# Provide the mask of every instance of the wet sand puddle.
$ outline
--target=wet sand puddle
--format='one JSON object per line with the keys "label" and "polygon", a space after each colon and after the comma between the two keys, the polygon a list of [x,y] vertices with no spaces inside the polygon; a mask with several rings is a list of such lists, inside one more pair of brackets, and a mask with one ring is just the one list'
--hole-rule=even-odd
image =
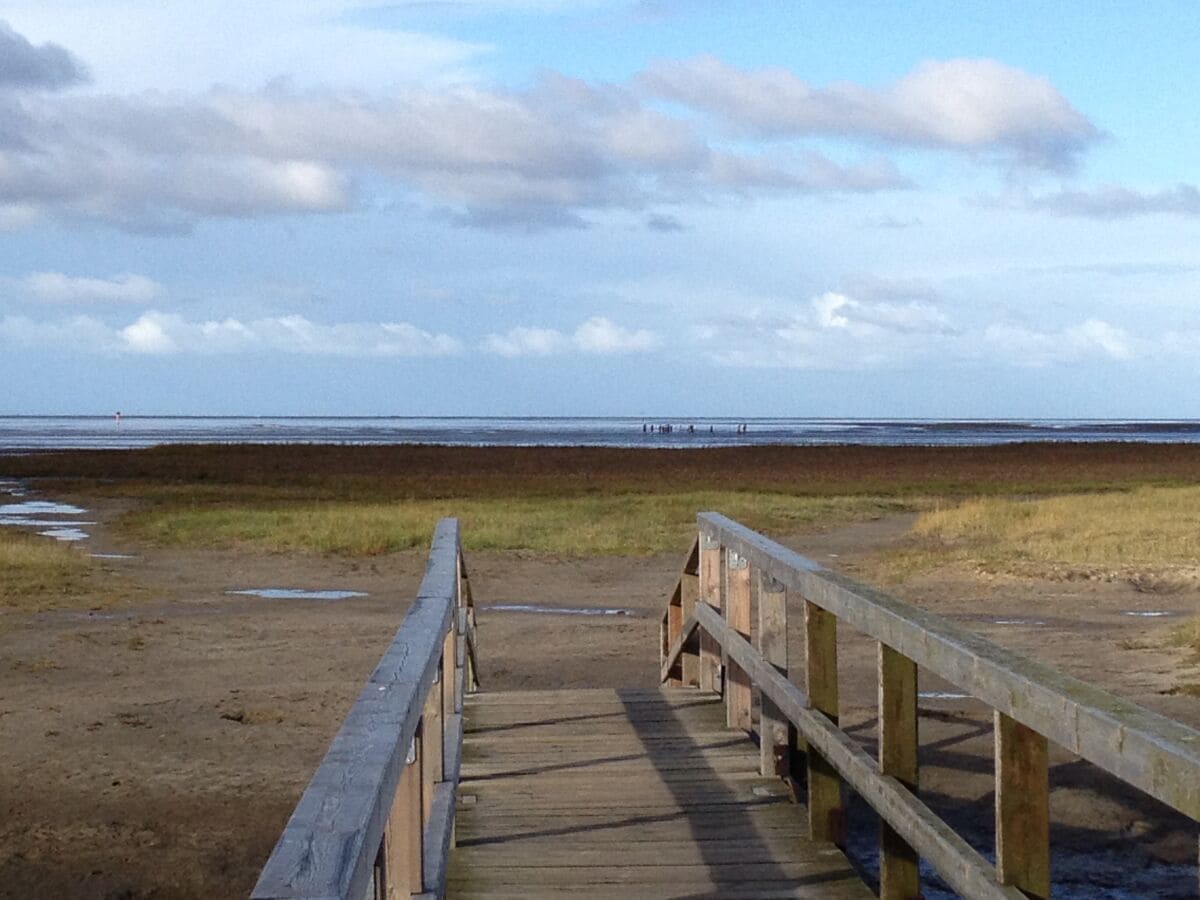
{"label": "wet sand puddle", "polygon": [[1160,610],[1140,611],[1135,610],[1131,611],[1124,611],[1120,614],[1124,616],[1143,618],[1155,618],[1172,617],[1180,615],[1179,611],[1167,610]]}
{"label": "wet sand puddle", "polygon": [[931,690],[929,691],[923,691],[918,693],[918,699],[935,700],[968,700],[973,699],[971,695],[964,692]]}
{"label": "wet sand puddle", "polygon": [[634,610],[619,608],[601,608],[559,607],[544,606],[532,604],[496,604],[492,605],[482,605],[478,608],[482,611],[487,611],[534,614],[594,617],[617,616],[635,617]]}
{"label": "wet sand puddle", "polygon": [[66,542],[75,542],[86,540],[89,536],[83,527],[95,525],[96,521],[84,521],[77,518],[88,513],[86,509],[69,504],[44,500],[26,500],[18,499],[28,496],[28,492],[19,481],[0,480],[0,493],[16,498],[17,502],[0,503],[0,526],[38,529],[37,534]]}
{"label": "wet sand puddle", "polygon": [[302,600],[335,601],[368,596],[365,592],[350,590],[322,589],[263,588],[241,589],[224,591],[228,595],[252,596],[264,599],[287,600]]}

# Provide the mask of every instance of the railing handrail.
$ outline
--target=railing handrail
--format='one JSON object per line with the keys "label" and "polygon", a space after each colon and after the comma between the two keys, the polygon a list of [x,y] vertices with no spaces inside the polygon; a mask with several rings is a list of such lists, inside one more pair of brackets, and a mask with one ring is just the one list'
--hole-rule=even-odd
{"label": "railing handrail", "polygon": [[806,600],[837,616],[857,631],[887,645],[981,701],[1193,819],[1200,820],[1200,731],[997,645],[943,617],[897,599],[830,570],[720,514],[706,511],[698,516],[699,531],[737,553]]}
{"label": "railing handrail", "polygon": [[[844,843],[844,783],[855,789],[880,815],[880,896],[891,900],[920,894],[919,858],[924,858],[963,896],[1006,898],[1050,896],[1048,739],[1195,820],[1200,820],[1200,732],[989,642],[942,617],[896,599],[832,571],[718,513],[700,513],[697,537],[662,619],[661,680],[724,694],[727,726],[759,733],[762,774],[793,775],[803,746],[810,831],[814,839]],[[996,863],[995,867],[918,799],[918,668],[925,667],[995,709]],[[876,759],[838,726],[837,623],[842,622],[879,643],[879,751]],[[788,677],[787,592],[803,602],[803,690]],[[751,693],[757,686],[763,699],[755,717]],[[750,620],[757,604],[757,626]]]}
{"label": "railing handrail", "polygon": [[[462,628],[462,618],[472,625],[471,605],[456,519],[442,519],[436,526],[424,576],[416,597],[391,643],[366,683],[296,807],[263,870],[251,897],[257,900],[363,898],[381,870],[401,868],[385,839],[397,816],[416,816],[416,854],[405,877],[410,883],[403,892],[440,894],[444,884],[445,854],[450,846],[461,739],[461,698],[467,679],[473,680],[473,666],[462,667],[465,644],[474,658],[473,627]],[[399,810],[405,801],[397,793],[416,762],[416,810]],[[419,757],[424,742],[429,760],[436,753],[436,783],[424,785],[430,796],[423,801],[420,784],[431,781]],[[437,723],[437,731],[422,739],[425,718]]]}

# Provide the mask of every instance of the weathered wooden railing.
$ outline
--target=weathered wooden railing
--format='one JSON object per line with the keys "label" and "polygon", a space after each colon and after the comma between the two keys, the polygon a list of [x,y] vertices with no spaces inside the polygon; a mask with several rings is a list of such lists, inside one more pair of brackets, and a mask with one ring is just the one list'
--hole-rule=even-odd
{"label": "weathered wooden railing", "polygon": [[[967,898],[1050,896],[1048,739],[1188,816],[1200,820],[1200,732],[995,645],[939,617],[845,578],[717,513],[698,516],[698,536],[663,618],[661,680],[723,693],[730,727],[753,730],[752,687],[760,689],[759,732],[763,773],[790,777],[803,752],[810,831],[815,839],[843,843],[845,784],[876,809],[881,819],[880,895],[888,900],[919,897],[918,857],[924,857],[954,889]],[[928,669],[995,709],[995,867],[917,798],[917,666]],[[876,760],[838,726],[837,626],[840,621],[879,642],[879,754]],[[803,600],[804,690],[789,679],[787,651],[787,591]],[[757,599],[757,628],[750,620]]]}
{"label": "weathered wooden railing", "polygon": [[463,691],[477,688],[475,668],[475,613],[466,569],[463,561],[457,519],[442,519],[436,527],[425,575],[415,600],[391,644],[364,687],[291,816],[252,893],[254,900],[293,898],[355,900],[415,895],[440,898],[444,892],[447,859],[453,843],[455,802],[462,742]]}

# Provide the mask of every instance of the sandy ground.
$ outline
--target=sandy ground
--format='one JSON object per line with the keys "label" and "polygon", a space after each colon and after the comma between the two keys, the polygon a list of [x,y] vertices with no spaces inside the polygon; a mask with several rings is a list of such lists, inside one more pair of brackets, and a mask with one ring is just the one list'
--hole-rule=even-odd
{"label": "sandy ground", "polygon": [[[131,553],[137,558],[103,562],[138,584],[138,602],[116,610],[0,614],[0,897],[170,898],[244,896],[363,680],[391,639],[424,569],[424,552],[400,553],[367,561],[233,552],[184,552],[114,544],[104,525],[121,507],[102,505],[86,551]],[[686,548],[678,556],[577,560],[508,553],[475,553],[468,559],[479,610],[483,688],[558,686],[647,686],[656,682],[658,620]],[[1200,698],[1176,692],[1181,683],[1200,681],[1196,667],[1162,643],[1169,620],[1124,616],[1130,610],[1200,613],[1200,595],[1145,595],[1124,584],[990,580],[964,573],[912,580],[894,592],[980,630],[987,637],[1199,727]],[[1056,868],[1062,879],[1089,884],[1077,896],[1195,896],[1196,828],[1064,753],[1053,759]],[[927,801],[983,846],[989,844],[992,794],[990,714],[971,702],[922,700],[922,788]],[[814,535],[793,536],[788,542],[829,566],[869,579],[877,572],[872,555],[901,538],[908,522],[901,517]],[[874,738],[874,650],[867,642],[842,636],[843,722],[867,744]],[[255,587],[333,588],[365,591],[368,597],[336,602],[267,600],[230,596],[225,591]],[[502,612],[488,606],[532,603],[548,606],[620,608],[628,615],[593,617]],[[852,847],[871,847],[873,824],[856,810]],[[1104,893],[1105,883],[1135,885],[1132,893]],[[921,690],[949,689],[929,678]]]}

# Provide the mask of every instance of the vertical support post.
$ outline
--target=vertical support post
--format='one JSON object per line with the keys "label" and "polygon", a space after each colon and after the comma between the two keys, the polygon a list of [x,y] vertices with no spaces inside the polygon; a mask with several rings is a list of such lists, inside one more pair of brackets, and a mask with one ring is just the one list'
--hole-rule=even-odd
{"label": "vertical support post", "polygon": [[384,889],[387,900],[394,900],[423,892],[423,818],[421,745],[422,737],[419,725],[400,776],[384,837]]}
{"label": "vertical support post", "polygon": [[[465,644],[465,634],[469,627],[473,636],[475,632],[476,614],[468,573],[460,551],[458,558],[458,605],[465,617],[464,627],[460,628],[460,635]],[[464,692],[469,693],[474,692],[478,686],[478,677],[475,671],[473,656],[468,652],[464,652],[465,657],[463,666]]]}
{"label": "vertical support post", "polygon": [[[699,600],[708,604],[719,613],[721,609],[720,592],[720,565],[721,549],[717,540],[704,534],[700,535],[699,567]],[[720,645],[706,633],[702,633],[700,639],[699,686],[702,691],[720,692],[721,684],[719,671],[720,659]]]}
{"label": "vertical support post", "polygon": [[[806,683],[809,705],[837,725],[839,705],[837,659],[837,619],[835,615],[806,600],[804,630],[806,653]],[[832,765],[809,745],[807,755],[808,810],[811,839],[832,842],[842,848],[845,844],[844,806],[841,781]]]}
{"label": "vertical support post", "polygon": [[444,637],[442,651],[440,670],[443,733],[449,722],[450,717],[456,712],[455,705],[455,682],[457,655],[457,645],[456,636],[459,617],[457,609],[453,610],[449,629]]}
{"label": "vertical support post", "polygon": [[[895,777],[914,793],[917,789],[918,773],[917,664],[885,644],[879,643],[879,676],[878,700],[879,716],[879,770],[881,774]],[[880,825],[880,900],[916,900],[920,895],[919,863],[917,853],[882,819]]]}
{"label": "vertical support post", "polygon": [[[786,594],[784,586],[766,573],[758,572],[758,648],[764,659],[786,678],[788,674],[787,619]],[[762,694],[760,710],[760,771],[763,776],[774,775],[786,778],[791,772],[795,730],[765,694]]]}
{"label": "vertical support post", "polygon": [[[751,572],[747,559],[730,550],[726,558],[726,621],[737,633],[748,641],[751,637]],[[748,732],[752,731],[752,685],[749,675],[731,659],[727,664],[726,692],[725,696],[727,727],[735,728]]]}
{"label": "vertical support post", "polygon": [[[684,616],[682,607],[681,584],[677,584],[667,609],[666,619],[662,642],[662,655],[665,662],[665,655],[681,633]],[[671,671],[667,681],[669,687],[681,687],[684,683],[682,676],[682,663],[677,661]]]}
{"label": "vertical support post", "polygon": [[[681,658],[682,663],[681,667],[682,683],[686,686],[699,687],[699,657],[698,653],[699,641],[698,635],[694,632],[685,645]],[[699,594],[699,580],[697,572],[684,571],[681,575],[680,584],[682,618],[685,622],[693,613]]]}
{"label": "vertical support post", "polygon": [[456,646],[455,691],[455,712],[460,714],[463,710],[463,697],[469,687],[467,680],[468,654],[466,644],[467,612],[465,608],[459,608],[456,613],[457,621]]}
{"label": "vertical support post", "polygon": [[1045,737],[997,710],[995,714],[996,840],[997,874],[1000,883],[1015,886],[1034,899],[1050,897],[1048,749]]}
{"label": "vertical support post", "polygon": [[421,728],[422,734],[422,826],[428,822],[434,794],[433,786],[443,779],[444,747],[444,729],[442,717],[442,703],[439,691],[439,684],[432,685],[424,703]]}

